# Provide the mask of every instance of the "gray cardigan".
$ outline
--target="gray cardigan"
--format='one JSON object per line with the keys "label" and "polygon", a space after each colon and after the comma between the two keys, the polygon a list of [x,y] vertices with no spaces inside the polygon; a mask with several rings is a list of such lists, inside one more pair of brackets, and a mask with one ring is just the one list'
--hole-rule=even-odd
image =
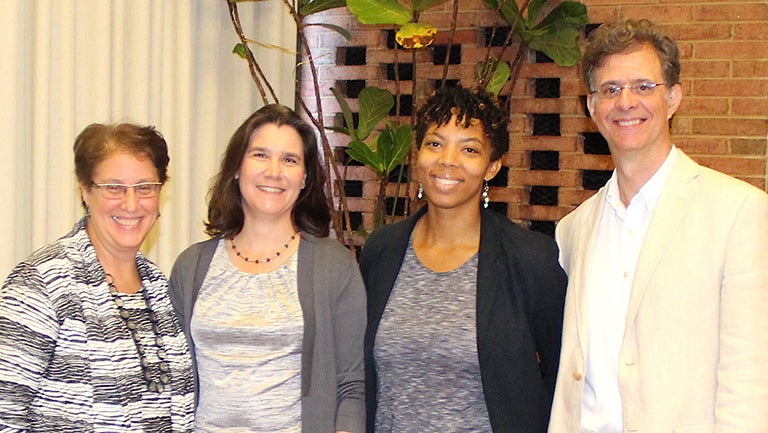
{"label": "gray cardigan", "polygon": [[[298,255],[298,294],[303,313],[304,327],[301,376],[302,386],[302,430],[309,433],[331,433],[338,430],[356,433],[364,433],[365,427],[363,341],[366,322],[366,298],[363,282],[356,262],[350,252],[333,239],[316,237],[302,232]],[[182,326],[194,355],[195,346],[190,334],[190,325],[194,304],[220,238],[216,237],[193,245],[180,254],[174,265],[169,284],[171,300],[180,317]]]}

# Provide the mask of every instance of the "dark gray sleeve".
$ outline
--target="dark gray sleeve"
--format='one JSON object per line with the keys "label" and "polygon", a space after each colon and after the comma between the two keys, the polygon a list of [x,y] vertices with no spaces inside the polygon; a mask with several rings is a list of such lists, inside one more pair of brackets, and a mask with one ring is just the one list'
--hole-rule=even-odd
{"label": "dark gray sleeve", "polygon": [[337,383],[337,395],[336,430],[360,433],[365,432],[365,377],[363,357],[363,344],[366,322],[366,297],[364,285],[357,263],[349,251],[340,248],[332,253],[341,260],[333,271],[337,276],[337,287],[332,289],[330,293],[335,295],[332,306],[334,340],[336,344],[335,350]]}

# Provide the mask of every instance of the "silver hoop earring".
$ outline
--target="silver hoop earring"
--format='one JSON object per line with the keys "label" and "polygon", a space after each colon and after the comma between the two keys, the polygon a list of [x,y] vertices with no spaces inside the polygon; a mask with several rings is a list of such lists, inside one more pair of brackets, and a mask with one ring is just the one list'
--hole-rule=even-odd
{"label": "silver hoop earring", "polygon": [[489,203],[489,199],[488,195],[489,187],[487,181],[485,181],[485,184],[483,189],[482,196],[483,208],[488,208]]}
{"label": "silver hoop earring", "polygon": [[417,192],[417,197],[418,199],[422,199],[423,197],[423,188],[421,183],[419,180]]}

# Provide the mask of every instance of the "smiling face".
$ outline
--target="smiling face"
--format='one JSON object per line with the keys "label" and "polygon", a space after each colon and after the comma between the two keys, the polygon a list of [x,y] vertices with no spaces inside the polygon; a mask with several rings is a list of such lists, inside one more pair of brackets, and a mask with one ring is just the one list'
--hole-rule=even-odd
{"label": "smiling face", "polygon": [[[104,254],[117,258],[133,258],[157,219],[159,206],[159,195],[148,198],[138,198],[133,188],[128,188],[123,198],[105,198],[100,189],[93,185],[81,185],[82,197],[91,214],[87,223],[87,231],[100,259],[105,260]],[[93,173],[93,182],[99,184],[107,183],[118,184],[133,184],[159,181],[158,172],[149,157],[125,152],[118,152],[109,156],[95,166]]]}
{"label": "smiling face", "polygon": [[460,208],[480,208],[480,196],[484,181],[492,179],[502,166],[500,160],[491,161],[492,148],[480,122],[473,121],[468,128],[457,125],[455,115],[444,125],[438,126],[433,124],[427,130],[417,155],[416,178],[421,182],[430,207],[449,209]]}
{"label": "smiling face", "polygon": [[[625,88],[618,97],[610,99],[603,98],[598,94],[591,94],[588,99],[588,106],[591,116],[601,133],[605,137],[614,156],[633,153],[657,154],[666,156],[671,146],[671,140],[668,122],[678,108],[682,97],[679,84],[665,83],[666,85],[657,87],[654,93],[648,96],[640,96]],[[593,89],[610,83],[619,86],[645,81],[656,83],[664,83],[664,77],[659,57],[651,45],[644,45],[638,49],[627,53],[612,55],[606,58],[603,65],[595,70],[592,77]]]}
{"label": "smiling face", "polygon": [[239,181],[239,186],[243,201],[242,205],[246,220],[250,218],[291,218],[292,210],[305,183],[306,172],[303,145],[300,134],[293,128],[286,125],[277,126],[273,123],[267,123],[255,130],[252,134],[236,177]]}

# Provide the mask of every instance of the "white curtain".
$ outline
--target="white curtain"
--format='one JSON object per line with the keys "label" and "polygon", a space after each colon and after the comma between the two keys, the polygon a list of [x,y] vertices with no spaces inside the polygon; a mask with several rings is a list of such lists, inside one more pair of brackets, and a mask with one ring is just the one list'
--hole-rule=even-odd
{"label": "white curtain", "polygon": [[[206,238],[203,231],[208,187],[230,135],[246,116],[263,105],[244,61],[230,52],[238,39],[231,24],[225,0],[2,0],[0,7],[0,54],[0,186],[5,219],[1,229],[0,273],[4,279],[14,265],[38,248],[66,233],[83,214],[74,173],[72,146],[75,137],[87,124],[124,121],[157,126],[167,140],[171,157],[170,180],[162,192],[161,217],[142,250],[168,273],[177,254],[192,243]],[[295,46],[295,26],[279,0],[239,3],[242,22],[248,38],[293,50]],[[257,56],[270,56],[264,65],[282,103],[293,107],[295,55],[256,47]]]}

